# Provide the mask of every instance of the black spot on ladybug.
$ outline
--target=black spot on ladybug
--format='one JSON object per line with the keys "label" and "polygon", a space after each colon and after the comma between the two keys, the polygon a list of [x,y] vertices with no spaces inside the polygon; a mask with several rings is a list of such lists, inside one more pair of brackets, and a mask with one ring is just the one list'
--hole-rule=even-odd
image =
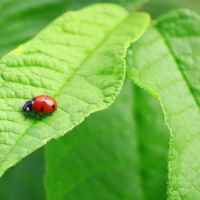
{"label": "black spot on ladybug", "polygon": [[52,109],[55,109],[55,105],[52,105]]}
{"label": "black spot on ladybug", "polygon": [[36,100],[36,98],[34,98],[33,97],[32,102],[35,102]]}
{"label": "black spot on ladybug", "polygon": [[46,103],[47,103],[47,98],[43,98],[43,102]]}
{"label": "black spot on ladybug", "polygon": [[44,107],[41,107],[40,110],[43,111],[44,109]]}

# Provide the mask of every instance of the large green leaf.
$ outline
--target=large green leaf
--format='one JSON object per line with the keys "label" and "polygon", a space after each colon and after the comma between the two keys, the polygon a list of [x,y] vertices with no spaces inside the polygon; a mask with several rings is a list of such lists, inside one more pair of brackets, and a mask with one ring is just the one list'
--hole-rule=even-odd
{"label": "large green leaf", "polygon": [[22,43],[23,43],[35,36],[37,33],[54,19],[64,12],[68,10],[80,9],[85,6],[89,5],[93,3],[104,2],[108,3],[109,2],[120,4],[129,10],[132,10],[137,8],[146,2],[146,0],[122,0],[124,1],[118,0],[66,0],[26,0],[26,4],[23,0],[1,0],[0,5],[0,15],[1,13],[0,22],[0,57],[12,50]]}
{"label": "large green leaf", "polygon": [[58,140],[51,141],[46,147],[46,159],[47,163],[45,180],[48,199],[68,199],[72,200],[85,199],[98,199],[96,200],[107,199],[111,200],[118,199],[151,199],[160,200],[166,198],[167,164],[168,136],[162,120],[163,118],[161,109],[157,102],[148,94],[133,86],[129,81],[125,81],[123,88],[115,103],[109,108],[103,111],[95,113],[87,118],[84,122],[66,135]]}
{"label": "large green leaf", "polygon": [[168,191],[169,199],[199,199],[200,171],[200,159],[199,155],[200,149],[200,112],[199,114],[200,78],[199,64],[200,58],[200,17],[196,14],[188,10],[177,10],[163,16],[156,25],[150,28],[138,43],[134,44],[131,49],[134,56],[129,56],[129,74],[137,84],[149,90],[153,95],[159,99],[162,105],[165,116],[165,121],[171,132],[171,138],[169,154],[169,172]]}
{"label": "large green leaf", "polygon": [[46,186],[48,199],[50,200],[57,199],[57,200],[64,199],[74,200],[79,199],[85,200],[92,199],[100,200],[105,199],[113,200],[118,199],[141,199],[142,191],[140,187],[140,176],[138,172],[138,162],[137,145],[134,121],[131,110],[133,107],[133,100],[131,83],[129,82],[125,84],[125,85],[115,104],[108,109],[94,114],[90,116],[80,125],[64,137],[63,137],[58,140],[50,142],[47,146],[46,156],[47,164]]}
{"label": "large green leaf", "polygon": [[[0,62],[1,76],[0,82],[1,86],[0,92],[1,98],[0,154],[0,174],[37,148],[43,145],[52,138],[58,137],[64,134],[82,121],[87,116],[93,112],[107,108],[114,101],[120,90],[123,82],[125,71],[125,67],[124,58],[126,50],[130,42],[137,40],[147,27],[149,22],[149,15],[143,13],[139,13],[130,15],[122,8],[116,5],[110,4],[98,4],[78,11],[66,13],[55,21],[34,38],[2,58]],[[40,94],[47,94],[54,97],[58,103],[58,109],[53,116],[46,116],[43,122],[33,117],[24,122],[24,117],[19,106],[32,97]]]}

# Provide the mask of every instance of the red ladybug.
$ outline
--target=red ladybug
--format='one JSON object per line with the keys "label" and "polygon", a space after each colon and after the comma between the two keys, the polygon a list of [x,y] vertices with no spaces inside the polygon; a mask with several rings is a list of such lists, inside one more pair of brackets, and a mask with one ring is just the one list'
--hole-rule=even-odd
{"label": "red ladybug", "polygon": [[29,114],[25,117],[25,121],[29,115],[31,111],[35,111],[33,112],[40,114],[41,119],[43,118],[41,114],[44,113],[46,113],[53,114],[51,113],[57,109],[57,104],[55,100],[51,97],[46,95],[39,95],[34,97],[29,101],[26,102],[23,107],[23,111],[27,112]]}

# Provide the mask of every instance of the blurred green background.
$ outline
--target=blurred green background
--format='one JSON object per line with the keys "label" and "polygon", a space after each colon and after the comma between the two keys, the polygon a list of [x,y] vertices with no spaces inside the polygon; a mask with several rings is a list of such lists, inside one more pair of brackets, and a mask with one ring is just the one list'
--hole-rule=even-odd
{"label": "blurred green background", "polygon": [[[108,2],[117,3],[127,8],[127,10],[132,11],[134,7],[138,7],[139,5],[137,1],[109,0],[111,1],[89,0],[76,1],[70,0],[26,0],[28,1],[20,0],[3,0],[0,4],[0,11],[1,15],[0,22],[0,57],[15,48],[22,43],[30,39],[55,18],[66,11],[78,9],[93,3]],[[43,185],[43,178],[45,170],[43,155],[43,149],[41,148],[23,160],[15,166],[9,169],[0,180],[0,199],[5,200],[20,200],[24,199],[35,200],[41,200],[46,199],[45,191]],[[200,0],[161,0],[163,1],[155,0],[151,0],[138,9],[149,13],[154,21],[157,17],[167,12],[167,11],[179,8],[187,8],[199,13],[200,7]],[[137,88],[138,93],[141,93],[141,89]],[[153,100],[159,107],[157,100]],[[26,9],[27,5],[31,8],[28,10]],[[146,91],[144,94],[150,96]],[[143,174],[145,177],[145,169]],[[162,114],[161,108],[159,111]],[[165,194],[166,190],[162,193]],[[163,197],[159,199],[163,199]]]}
{"label": "blurred green background", "polygon": [[187,8],[197,12],[198,14],[200,10],[200,1],[198,0],[160,0],[162,1],[156,0],[149,0],[142,8],[142,10],[147,12],[151,14],[152,18],[155,19],[159,16],[163,14],[168,11],[175,9],[182,8]]}
{"label": "blurred green background", "polygon": [[[80,0],[76,1],[70,0],[26,0],[26,4],[24,0],[1,0],[0,5],[0,11],[1,15],[0,22],[0,57],[7,53],[21,44],[33,37],[42,29],[47,25],[54,19],[63,13],[69,10],[75,10],[96,3],[114,3],[119,4],[126,8],[129,11],[133,11],[138,8],[142,11],[148,12],[154,20],[160,15],[170,10],[180,8],[187,8],[197,12],[199,12],[200,8],[200,1],[196,0],[161,0],[163,1],[155,0],[95,0]],[[141,4],[145,4],[142,7]]]}

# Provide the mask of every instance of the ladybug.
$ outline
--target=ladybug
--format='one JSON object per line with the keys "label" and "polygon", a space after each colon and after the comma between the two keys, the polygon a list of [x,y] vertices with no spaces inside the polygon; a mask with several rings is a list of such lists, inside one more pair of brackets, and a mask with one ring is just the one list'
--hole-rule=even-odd
{"label": "ladybug", "polygon": [[45,95],[39,95],[34,97],[30,100],[25,103],[22,109],[29,114],[25,117],[25,121],[27,119],[31,111],[35,111],[34,112],[39,114],[42,120],[43,119],[42,114],[42,113],[46,113],[50,114],[57,109],[57,103],[52,97]]}

